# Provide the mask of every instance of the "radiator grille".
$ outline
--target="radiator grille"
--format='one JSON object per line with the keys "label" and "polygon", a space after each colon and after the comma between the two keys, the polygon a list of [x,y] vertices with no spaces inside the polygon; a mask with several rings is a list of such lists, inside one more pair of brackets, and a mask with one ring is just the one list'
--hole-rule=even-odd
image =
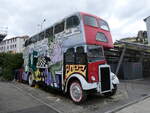
{"label": "radiator grille", "polygon": [[100,67],[100,71],[101,85],[101,92],[106,92],[111,90],[110,76],[110,68],[108,67]]}

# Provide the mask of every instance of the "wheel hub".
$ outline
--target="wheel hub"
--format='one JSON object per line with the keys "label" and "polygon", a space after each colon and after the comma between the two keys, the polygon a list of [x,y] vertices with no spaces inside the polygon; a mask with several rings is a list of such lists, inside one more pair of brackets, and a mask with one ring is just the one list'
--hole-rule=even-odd
{"label": "wheel hub", "polygon": [[71,90],[71,95],[73,99],[73,100],[77,101],[81,101],[80,100],[82,97],[82,91],[79,85],[80,84],[75,83],[73,85],[72,83]]}
{"label": "wheel hub", "polygon": [[81,94],[80,88],[76,86],[74,88],[73,86],[72,92],[73,96],[77,99],[79,99]]}

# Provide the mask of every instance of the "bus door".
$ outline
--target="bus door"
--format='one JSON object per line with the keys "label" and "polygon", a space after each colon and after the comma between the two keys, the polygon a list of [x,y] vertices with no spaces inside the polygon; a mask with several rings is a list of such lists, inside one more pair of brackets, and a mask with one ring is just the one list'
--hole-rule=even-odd
{"label": "bus door", "polygon": [[79,46],[81,47],[71,48],[69,48],[64,54],[64,75],[63,79],[64,77],[64,83],[71,75],[75,74],[79,74],[77,75],[82,76],[85,78],[86,78],[87,68],[87,53],[86,55],[85,50],[83,46]]}

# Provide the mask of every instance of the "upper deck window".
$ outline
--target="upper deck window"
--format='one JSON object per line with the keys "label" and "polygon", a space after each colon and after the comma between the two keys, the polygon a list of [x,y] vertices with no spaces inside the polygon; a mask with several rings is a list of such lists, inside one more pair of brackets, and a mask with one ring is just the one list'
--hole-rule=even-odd
{"label": "upper deck window", "polygon": [[102,29],[109,31],[110,30],[108,25],[106,21],[102,20],[99,20],[99,27]]}
{"label": "upper deck window", "polygon": [[47,29],[46,32],[46,36],[45,37],[47,38],[51,36],[53,36],[53,27],[51,27]]}
{"label": "upper deck window", "polygon": [[89,25],[94,27],[98,27],[96,18],[95,18],[91,16],[84,16],[84,20],[86,25]]}
{"label": "upper deck window", "polygon": [[25,42],[25,45],[23,46],[27,47],[29,44],[29,40],[28,38]]}
{"label": "upper deck window", "polygon": [[54,34],[55,33],[56,34],[60,32],[64,31],[64,21],[60,23],[55,26]]}
{"label": "upper deck window", "polygon": [[30,38],[31,43],[35,43],[36,41],[36,37],[35,36]]}
{"label": "upper deck window", "polygon": [[38,33],[35,37],[36,37],[36,41],[40,41],[40,37]]}
{"label": "upper deck window", "polygon": [[39,35],[40,40],[43,40],[45,36],[45,33],[43,32],[42,31]]}
{"label": "upper deck window", "polygon": [[76,16],[72,16],[68,18],[67,17],[66,24],[66,29],[72,28],[78,26],[80,22],[78,17]]}

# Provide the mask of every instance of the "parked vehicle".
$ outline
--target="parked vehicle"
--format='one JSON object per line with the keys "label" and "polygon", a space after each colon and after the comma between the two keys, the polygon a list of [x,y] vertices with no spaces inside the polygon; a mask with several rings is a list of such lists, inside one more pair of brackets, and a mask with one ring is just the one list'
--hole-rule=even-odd
{"label": "parked vehicle", "polygon": [[29,81],[28,82],[31,87],[36,84],[41,83],[51,87],[62,91],[65,93],[69,93],[71,98],[75,103],[79,103],[83,102],[86,98],[86,96],[91,90],[97,93],[102,94],[111,95],[115,94],[119,81],[116,75],[111,72],[110,67],[107,63],[104,54],[104,49],[113,48],[112,37],[107,22],[100,18],[86,13],[79,12],[65,18],[37,34],[28,39],[25,43],[25,48],[23,53],[24,63],[24,67],[23,80]]}

